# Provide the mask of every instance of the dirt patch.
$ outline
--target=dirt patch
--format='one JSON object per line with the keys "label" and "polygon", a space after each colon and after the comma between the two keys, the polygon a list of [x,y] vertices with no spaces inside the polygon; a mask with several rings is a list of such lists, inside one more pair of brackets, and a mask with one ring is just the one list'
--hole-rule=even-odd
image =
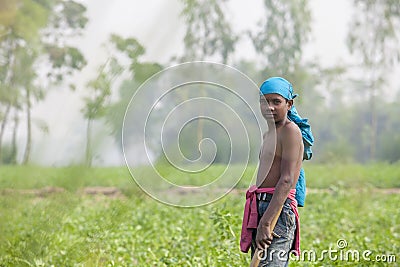
{"label": "dirt patch", "polygon": [[[43,187],[45,188],[31,189],[3,189],[0,191],[0,195],[13,195],[11,194],[28,195],[33,197],[37,197],[41,198],[60,193],[66,192],[65,188],[57,187]],[[77,194],[82,195],[99,196],[103,196],[111,198],[123,198],[124,195],[119,188],[115,187],[103,187],[97,186],[99,187],[85,187],[77,191]]]}
{"label": "dirt patch", "polygon": [[119,188],[115,187],[102,187],[99,186],[95,187],[86,187],[80,190],[80,193],[84,195],[102,196],[106,196],[112,198],[120,198],[124,197],[124,195]]}
{"label": "dirt patch", "polygon": [[376,189],[372,190],[374,191],[386,194],[400,194],[400,188],[383,188],[385,189],[381,188],[383,189]]}
{"label": "dirt patch", "polygon": [[45,197],[54,194],[62,193],[65,192],[65,188],[55,187],[43,187],[45,188],[35,189],[5,189],[1,190],[1,195],[17,194],[26,195],[30,195],[36,197]]}
{"label": "dirt patch", "polygon": [[306,189],[307,194],[325,193],[332,193],[334,192],[330,189],[324,189],[312,188],[308,188]]}
{"label": "dirt patch", "polygon": [[[369,189],[361,188],[359,190],[355,189],[355,190],[361,192],[359,193],[366,192],[371,192],[383,194],[400,194],[400,188],[373,188]],[[320,189],[314,188],[307,188],[307,194],[329,193],[332,194],[336,192],[338,192],[337,191],[327,188]]]}
{"label": "dirt patch", "polygon": [[[9,195],[14,194],[29,195],[35,197],[43,198],[52,195],[62,193],[66,191],[64,188],[58,187],[46,187],[38,189],[4,189],[0,190],[0,195]],[[100,197],[102,196],[110,198],[125,198],[125,196],[119,188],[115,187],[108,187],[96,186],[94,187],[85,187],[78,190],[76,194],[83,195]],[[373,192],[387,194],[400,194],[400,188],[374,188],[370,190]],[[175,189],[167,190],[168,193],[180,195],[193,194],[198,192],[194,189],[179,189]],[[216,189],[215,193],[219,192],[225,193],[229,191],[229,194],[237,194],[239,195],[247,193],[245,189],[234,189],[230,190],[226,189]],[[334,190],[328,189],[307,188],[307,194],[330,193],[334,193]]]}

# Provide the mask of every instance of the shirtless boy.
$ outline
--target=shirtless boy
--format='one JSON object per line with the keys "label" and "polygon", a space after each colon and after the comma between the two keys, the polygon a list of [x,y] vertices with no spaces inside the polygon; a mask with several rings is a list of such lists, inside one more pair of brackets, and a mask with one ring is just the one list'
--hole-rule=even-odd
{"label": "shirtless boy", "polygon": [[[251,244],[253,255],[255,248],[263,250],[268,247],[267,252],[261,261],[259,266],[288,266],[289,254],[293,249],[299,251],[299,236],[297,235],[299,228],[298,222],[297,203],[295,199],[295,193],[296,183],[300,173],[304,150],[301,131],[297,125],[288,119],[287,114],[292,107],[294,98],[293,89],[290,83],[281,77],[272,77],[264,82],[260,88],[260,105],[261,113],[268,123],[274,123],[276,127],[268,127],[276,130],[276,141],[272,140],[275,135],[269,131],[265,133],[261,151],[256,186],[249,190],[246,197],[250,199],[249,204],[254,207],[250,202],[256,202],[258,214],[258,226],[252,232],[252,239]],[[272,221],[280,213],[275,229],[271,229]],[[249,240],[243,237],[243,227],[242,232],[241,247],[243,252],[246,248],[242,248],[242,242],[247,244]],[[247,223],[247,230],[253,227]]]}

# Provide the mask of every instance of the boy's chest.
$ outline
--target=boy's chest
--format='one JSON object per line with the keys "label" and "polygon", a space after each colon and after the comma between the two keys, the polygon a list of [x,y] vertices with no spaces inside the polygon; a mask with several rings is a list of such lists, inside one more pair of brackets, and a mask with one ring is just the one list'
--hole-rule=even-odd
{"label": "boy's chest", "polygon": [[272,160],[276,157],[280,158],[282,154],[282,140],[279,135],[273,134],[268,134],[264,136],[262,148],[260,152],[260,160],[263,161]]}

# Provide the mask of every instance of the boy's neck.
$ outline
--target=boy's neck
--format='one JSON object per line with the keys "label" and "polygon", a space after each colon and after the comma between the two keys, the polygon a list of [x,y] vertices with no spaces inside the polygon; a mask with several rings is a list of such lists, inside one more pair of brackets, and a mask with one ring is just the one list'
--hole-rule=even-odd
{"label": "boy's neck", "polygon": [[282,127],[287,124],[289,120],[288,120],[286,116],[283,120],[276,122],[275,123],[275,128],[278,129]]}

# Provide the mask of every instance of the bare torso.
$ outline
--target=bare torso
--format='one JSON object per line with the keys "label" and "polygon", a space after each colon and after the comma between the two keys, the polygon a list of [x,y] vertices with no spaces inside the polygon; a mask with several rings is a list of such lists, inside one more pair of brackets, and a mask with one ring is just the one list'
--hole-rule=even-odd
{"label": "bare torso", "polygon": [[[295,188],[299,175],[303,157],[303,145],[300,131],[297,126],[293,122],[287,121],[287,123],[276,129],[276,146],[274,146],[274,137],[271,133],[265,132],[263,140],[263,145],[260,154],[260,159],[259,170],[256,183],[258,187],[275,187],[281,176],[282,172],[282,168],[291,168],[291,172],[294,176],[294,182],[291,188]],[[291,154],[295,158],[290,159],[296,163],[294,165],[288,166],[284,163],[289,161],[289,159],[284,159],[283,147],[285,147],[283,143],[288,133],[294,140],[290,140],[296,143],[301,143],[298,150]],[[293,135],[293,131],[299,131]],[[298,140],[300,135],[300,141]]]}

